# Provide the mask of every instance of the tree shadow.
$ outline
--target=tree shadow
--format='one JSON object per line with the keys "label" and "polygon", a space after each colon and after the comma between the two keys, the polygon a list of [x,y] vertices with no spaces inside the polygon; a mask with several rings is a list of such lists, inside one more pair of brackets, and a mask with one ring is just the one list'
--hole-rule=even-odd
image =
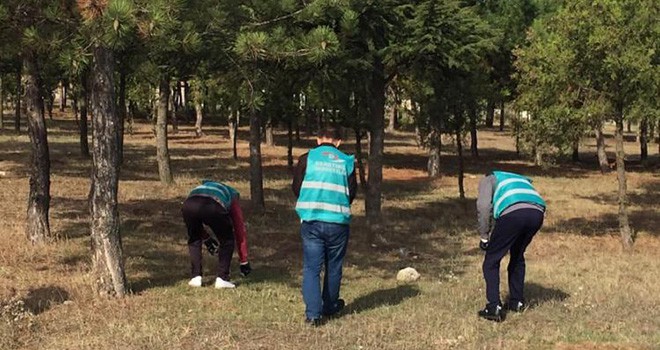
{"label": "tree shadow", "polygon": [[374,291],[359,297],[349,304],[346,307],[338,316],[339,317],[349,314],[356,314],[383,306],[392,306],[397,305],[408,299],[415,297],[422,294],[417,286],[406,284],[391,288]]}
{"label": "tree shadow", "polygon": [[69,293],[61,287],[55,286],[48,286],[46,287],[42,287],[30,290],[24,300],[26,309],[35,315],[41,314],[56,305],[62,304],[69,299]]}
{"label": "tree shadow", "polygon": [[524,291],[525,297],[527,304],[528,309],[532,309],[542,305],[543,304],[549,302],[560,302],[565,300],[571,296],[567,293],[559,289],[545,287],[539,284],[532,282],[526,282],[524,286]]}

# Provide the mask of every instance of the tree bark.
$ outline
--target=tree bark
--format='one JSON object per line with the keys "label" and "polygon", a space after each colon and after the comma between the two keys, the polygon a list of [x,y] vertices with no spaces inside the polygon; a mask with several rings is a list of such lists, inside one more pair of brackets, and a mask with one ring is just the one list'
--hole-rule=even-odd
{"label": "tree bark", "polygon": [[486,113],[486,127],[491,128],[493,127],[494,123],[494,116],[495,106],[494,102],[489,100],[487,104]]}
{"label": "tree bark", "polygon": [[459,199],[465,199],[464,180],[464,161],[463,156],[462,135],[461,128],[457,126],[455,135],[457,145],[458,165],[458,175]]}
{"label": "tree bark", "polygon": [[196,115],[195,129],[196,137],[200,137],[204,136],[202,129],[203,113],[203,105],[200,100],[196,100],[195,103],[195,117]]}
{"label": "tree bark", "polygon": [[265,142],[267,146],[274,146],[274,131],[272,118],[269,118],[268,122],[266,123],[265,130]]}
{"label": "tree bark", "polygon": [[263,176],[261,150],[261,122],[254,105],[254,101],[252,99],[250,109],[250,174],[250,190],[252,203],[256,209],[261,210],[265,209],[263,186]]}
{"label": "tree bark", "polygon": [[632,132],[632,123],[629,119],[626,124],[626,128],[628,133]]}
{"label": "tree bark", "polygon": [[118,103],[117,110],[119,121],[119,130],[118,157],[119,165],[123,164],[123,156],[125,124],[127,108],[126,103],[126,81],[127,75],[123,69],[120,70],[119,79]]}
{"label": "tree bark", "polygon": [[439,131],[434,128],[431,132],[428,139],[429,149],[429,158],[427,164],[427,172],[429,177],[434,178],[441,176],[440,169],[440,161],[442,144],[442,140]]}
{"label": "tree bark", "polygon": [[499,131],[504,131],[505,117],[505,105],[504,100],[501,101],[500,118],[499,127]]}
{"label": "tree bark", "polygon": [[59,111],[64,113],[67,102],[66,97],[67,90],[65,81],[61,81],[60,84],[60,92]]}
{"label": "tree bark", "polygon": [[647,117],[643,117],[640,123],[640,127],[639,131],[640,137],[639,136],[640,142],[640,159],[643,161],[648,159],[648,119]]}
{"label": "tree bark", "polygon": [[14,128],[17,133],[21,132],[20,131],[21,108],[22,90],[22,76],[21,69],[18,70],[16,77],[16,89],[15,110]]}
{"label": "tree bark", "polygon": [[606,173],[610,171],[609,163],[606,152],[605,148],[606,148],[605,140],[603,132],[603,127],[601,123],[594,129],[596,136],[597,155],[601,172],[602,174]]}
{"label": "tree bark", "polygon": [[234,161],[238,159],[237,152],[237,132],[239,121],[239,112],[238,108],[232,108],[228,123],[229,135],[230,141],[232,145],[233,157]]}
{"label": "tree bark", "polygon": [[93,146],[92,155],[93,160],[91,198],[91,232],[93,255],[92,259],[93,273],[96,278],[98,294],[120,297],[125,295],[127,288],[121,239],[117,197],[119,177],[119,119],[116,112],[113,77],[114,71],[114,58],[111,51],[102,47],[95,47],[92,69],[91,106],[93,118]]}
{"label": "tree bark", "polygon": [[356,141],[356,155],[358,167],[358,172],[361,189],[362,188],[365,192],[367,188],[367,181],[366,176],[363,159],[362,148],[362,142],[363,134],[361,128],[358,127],[354,129]]}
{"label": "tree bark", "polygon": [[470,122],[470,127],[471,145],[470,143],[471,156],[477,158],[479,157],[478,150],[478,146],[477,123],[477,117],[478,119],[477,109],[473,107],[470,110],[470,116],[469,114]]}
{"label": "tree bark", "polygon": [[[370,143],[368,163],[368,186],[365,205],[367,221],[370,226],[376,225],[381,222],[381,188],[383,176],[384,134],[384,120],[385,98],[386,81],[384,73],[384,64],[380,58],[375,57],[371,83],[370,96],[371,107],[370,110]],[[373,232],[370,230],[369,242],[373,239]]]}
{"label": "tree bark", "polygon": [[172,125],[172,133],[177,135],[178,131],[178,125],[176,105],[175,100],[176,88],[172,89],[168,84],[168,91],[170,91],[170,93],[168,97],[168,108],[167,112],[170,116],[171,121]]}
{"label": "tree bark", "polygon": [[86,158],[90,157],[88,138],[88,114],[89,92],[87,88],[88,79],[85,74],[82,80],[81,87],[80,110],[79,128],[80,134],[80,145],[81,155]]}
{"label": "tree bark", "polygon": [[578,162],[580,161],[579,154],[579,143],[580,141],[581,140],[577,139],[573,141],[572,148],[572,161],[574,162]]}
{"label": "tree bark", "polygon": [[160,181],[164,184],[169,185],[174,183],[170,163],[170,158],[168,146],[168,135],[167,128],[168,108],[170,88],[169,83],[169,77],[165,76],[160,78],[159,89],[159,94],[156,127],[157,158]]}
{"label": "tree bark", "polygon": [[37,59],[30,53],[23,56],[23,65],[26,77],[25,93],[28,128],[32,149],[30,165],[29,193],[27,207],[26,232],[27,237],[32,244],[44,243],[50,240],[49,214],[50,198],[50,163],[47,133],[43,111],[43,103]]}
{"label": "tree bark", "polygon": [[617,107],[617,115],[615,119],[616,125],[615,139],[616,145],[616,164],[618,184],[618,197],[619,211],[618,215],[620,232],[623,246],[626,249],[630,249],[633,244],[633,234],[631,230],[626,205],[627,207],[627,190],[625,166],[625,159],[623,135],[623,111],[621,107]]}

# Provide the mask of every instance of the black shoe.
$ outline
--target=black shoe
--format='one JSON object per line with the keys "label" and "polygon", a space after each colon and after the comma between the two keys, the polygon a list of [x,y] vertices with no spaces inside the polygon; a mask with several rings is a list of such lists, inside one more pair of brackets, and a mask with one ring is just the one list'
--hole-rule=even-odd
{"label": "black shoe", "polygon": [[330,316],[335,315],[342,311],[344,309],[345,305],[345,301],[342,299],[338,299],[333,310],[331,311],[324,311],[324,316]]}
{"label": "black shoe", "polygon": [[508,301],[510,302],[506,305],[506,309],[509,311],[518,313],[522,312],[527,309],[527,304],[521,301]]}
{"label": "black shoe", "polygon": [[305,323],[308,324],[313,327],[318,327],[322,325],[323,324],[323,320],[320,318],[315,318],[313,319],[307,319],[306,318]]}
{"label": "black shoe", "polygon": [[501,305],[491,306],[487,306],[483,309],[478,312],[478,316],[491,321],[499,322],[503,321],[503,310]]}
{"label": "black shoe", "polygon": [[206,246],[209,253],[214,256],[218,254],[219,248],[219,242],[215,239],[213,237],[209,237],[203,241],[204,245]]}

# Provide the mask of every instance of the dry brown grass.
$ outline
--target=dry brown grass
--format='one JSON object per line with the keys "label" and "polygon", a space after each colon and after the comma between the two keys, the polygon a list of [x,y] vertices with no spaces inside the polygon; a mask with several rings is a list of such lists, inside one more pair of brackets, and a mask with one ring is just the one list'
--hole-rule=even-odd
{"label": "dry brown grass", "polygon": [[[387,136],[383,225],[373,245],[367,242],[362,198],[357,199],[342,293],[348,304],[345,315],[316,330],[303,324],[303,303],[299,292],[301,256],[283,138],[278,138],[278,146],[263,148],[267,212],[255,214],[245,200],[253,274],[248,279],[238,278],[239,288],[229,291],[187,288],[187,262],[184,227],[178,209],[188,190],[203,177],[231,182],[248,198],[246,129],[242,129],[238,161],[232,160],[225,128],[209,127],[204,138],[196,139],[190,127],[170,139],[176,184],[168,188],[158,183],[154,143],[147,125],[139,125],[136,135],[126,136],[126,162],[122,170],[119,198],[127,273],[134,294],[121,300],[97,299],[90,287],[87,198],[89,161],[79,156],[74,121],[64,120],[51,123],[49,138],[53,163],[51,229],[61,239],[47,247],[31,248],[23,237],[27,191],[28,137],[0,131],[0,212],[0,301],[24,317],[14,320],[3,315],[0,326],[0,348],[83,349],[221,348],[226,349],[471,349],[524,349],[529,348],[588,349],[653,349],[660,343],[660,311],[657,296],[660,289],[659,187],[658,155],[652,151],[650,168],[632,162],[629,181],[631,221],[639,236],[632,253],[623,253],[616,232],[616,175],[600,175],[592,156],[593,141],[584,144],[584,162],[539,169],[515,156],[512,140],[504,133],[481,131],[482,159],[466,159],[466,201],[457,200],[454,154],[443,155],[443,178],[430,181],[424,176],[425,152],[416,148],[411,134],[400,132]],[[484,304],[484,288],[480,270],[481,255],[476,248],[474,200],[479,176],[494,166],[532,175],[550,207],[544,228],[528,250],[527,296],[533,307],[521,315],[513,315],[498,325],[477,319],[476,312]],[[422,281],[413,285],[397,285],[394,279],[397,269],[410,265],[422,272]],[[210,284],[214,262],[207,258],[205,283]],[[294,150],[297,156],[305,151],[307,140]],[[636,154],[637,144],[629,143],[626,152]]]}

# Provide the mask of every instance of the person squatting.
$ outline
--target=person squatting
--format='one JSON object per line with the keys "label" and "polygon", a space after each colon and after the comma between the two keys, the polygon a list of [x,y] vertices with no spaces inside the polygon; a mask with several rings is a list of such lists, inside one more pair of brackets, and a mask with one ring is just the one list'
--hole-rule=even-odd
{"label": "person squatting", "polygon": [[[354,157],[340,151],[341,135],[337,128],[325,128],[318,133],[316,147],[299,157],[294,173],[291,188],[297,200],[295,209],[301,221],[300,232],[302,243],[302,293],[305,306],[305,321],[313,326],[320,326],[331,316],[336,315],[344,309],[346,303],[340,296],[343,264],[350,232],[351,206],[357,192]],[[505,310],[521,313],[527,306],[523,292],[525,273],[524,253],[543,223],[546,203],[533,186],[529,178],[512,172],[492,171],[479,182],[477,202],[479,246],[485,253],[482,269],[486,285],[486,307],[478,312],[479,317],[498,322],[504,320]],[[235,288],[230,278],[230,265],[234,247],[237,246],[241,275],[246,276],[252,271],[247,254],[247,234],[239,201],[239,192],[226,184],[205,180],[190,192],[183,205],[182,211],[188,234],[188,244],[191,266],[191,279],[188,284],[193,287],[200,287],[202,283],[202,243],[212,255],[218,254],[219,263],[215,288]],[[508,270],[509,299],[504,306],[500,299],[500,262],[507,253],[511,253]],[[203,225],[210,227],[213,235],[208,235]],[[325,273],[321,287],[320,275],[323,268]]]}

